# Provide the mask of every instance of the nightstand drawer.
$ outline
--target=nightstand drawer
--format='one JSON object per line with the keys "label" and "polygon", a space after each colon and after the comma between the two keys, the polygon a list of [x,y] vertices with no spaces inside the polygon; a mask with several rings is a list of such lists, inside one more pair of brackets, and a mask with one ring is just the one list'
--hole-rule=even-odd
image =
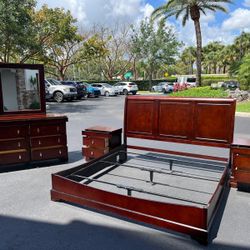
{"label": "nightstand drawer", "polygon": [[91,137],[87,136],[83,138],[83,145],[91,147],[102,148],[107,148],[109,145],[109,139],[107,138],[103,138]]}
{"label": "nightstand drawer", "polygon": [[32,150],[31,155],[31,159],[35,161],[39,161],[51,159],[63,158],[67,158],[67,147],[60,147],[56,148],[52,148],[44,149]]}
{"label": "nightstand drawer", "polygon": [[27,143],[25,139],[17,139],[19,140],[13,139],[15,140],[10,140],[0,141],[0,151],[7,151],[11,150],[26,149],[28,147]]}
{"label": "nightstand drawer", "polygon": [[65,124],[49,124],[45,125],[31,125],[30,132],[31,136],[42,136],[51,135],[62,134],[66,134],[66,128]]}
{"label": "nightstand drawer", "polygon": [[0,139],[4,139],[17,138],[21,138],[26,137],[27,133],[27,127],[25,126],[11,126],[7,127],[0,127]]}
{"label": "nightstand drawer", "polygon": [[28,152],[25,150],[18,152],[13,152],[0,153],[0,165],[9,164],[15,164],[27,162],[31,159],[30,158]]}
{"label": "nightstand drawer", "polygon": [[31,147],[34,148],[46,147],[53,146],[66,145],[66,136],[64,135],[61,135],[57,136],[53,136],[43,137],[39,137],[31,138]]}
{"label": "nightstand drawer", "polygon": [[84,152],[82,152],[84,156],[90,158],[94,159],[100,157],[109,152],[109,150],[108,149],[100,150],[102,149],[88,148],[83,148],[82,151]]}
{"label": "nightstand drawer", "polygon": [[250,171],[250,155],[239,154],[235,154],[234,157],[234,164],[233,162],[235,170],[243,170]]}

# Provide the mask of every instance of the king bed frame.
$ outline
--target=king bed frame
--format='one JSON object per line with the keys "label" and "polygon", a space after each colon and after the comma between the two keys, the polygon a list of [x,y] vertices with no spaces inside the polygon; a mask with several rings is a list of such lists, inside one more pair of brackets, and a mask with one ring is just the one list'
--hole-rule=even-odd
{"label": "king bed frame", "polygon": [[128,137],[132,142],[140,139],[166,142],[183,143],[213,147],[224,148],[229,151],[233,139],[235,108],[235,101],[231,99],[211,99],[177,98],[138,96],[126,97],[124,121],[124,144],[116,148],[104,156],[84,164],[52,175],[52,181],[51,200],[56,201],[66,201],[109,212],[166,229],[183,233],[188,235],[206,245],[210,240],[211,227],[225,188],[228,182],[230,157],[218,157],[177,151],[175,152],[160,148],[152,148],[135,145],[128,145]]}

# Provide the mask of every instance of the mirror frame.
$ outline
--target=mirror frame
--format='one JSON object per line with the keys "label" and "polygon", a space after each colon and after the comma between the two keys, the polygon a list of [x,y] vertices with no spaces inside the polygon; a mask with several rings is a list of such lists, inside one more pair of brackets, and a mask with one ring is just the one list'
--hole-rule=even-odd
{"label": "mirror frame", "polygon": [[19,69],[17,68],[23,69],[34,70],[38,70],[39,74],[40,100],[40,109],[38,110],[26,110],[14,111],[6,112],[4,111],[3,98],[2,88],[1,73],[0,76],[0,115],[27,114],[31,113],[31,114],[35,113],[36,114],[46,114],[46,108],[45,93],[44,74],[44,66],[41,64],[23,64],[5,63],[0,63],[0,69],[8,68],[13,69]]}

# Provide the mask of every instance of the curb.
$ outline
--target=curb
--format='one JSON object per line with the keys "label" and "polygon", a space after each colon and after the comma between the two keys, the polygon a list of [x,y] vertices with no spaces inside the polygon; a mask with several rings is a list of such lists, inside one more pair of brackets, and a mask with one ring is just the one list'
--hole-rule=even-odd
{"label": "curb", "polygon": [[237,112],[236,111],[235,116],[244,117],[250,117],[250,113],[244,112]]}

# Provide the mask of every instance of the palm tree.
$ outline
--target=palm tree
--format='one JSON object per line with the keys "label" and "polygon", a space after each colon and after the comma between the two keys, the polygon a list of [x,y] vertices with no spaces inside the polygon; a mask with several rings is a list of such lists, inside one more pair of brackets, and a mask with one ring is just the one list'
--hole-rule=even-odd
{"label": "palm tree", "polygon": [[220,4],[225,3],[232,3],[232,0],[169,0],[167,3],[154,10],[152,14],[152,18],[155,19],[158,17],[163,16],[166,18],[173,16],[175,16],[177,20],[179,16],[183,15],[182,20],[182,24],[184,27],[187,21],[191,17],[194,23],[196,35],[197,53],[196,52],[197,60],[196,58],[197,70],[197,84],[200,85],[201,83],[201,68],[202,46],[202,39],[200,23],[200,17],[201,13],[206,15],[206,11],[213,11],[220,10],[224,12],[228,11]]}

